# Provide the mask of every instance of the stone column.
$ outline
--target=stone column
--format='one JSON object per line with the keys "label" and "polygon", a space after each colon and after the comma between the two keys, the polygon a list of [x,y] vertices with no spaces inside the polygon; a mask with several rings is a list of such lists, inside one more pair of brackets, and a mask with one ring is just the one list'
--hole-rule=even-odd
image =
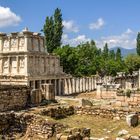
{"label": "stone column", "polygon": [[75,81],[74,77],[70,80],[72,80],[72,93],[75,93]]}
{"label": "stone column", "polygon": [[75,88],[77,90],[75,90],[77,94],[78,90],[78,85],[77,78],[75,78]]}
{"label": "stone column", "polygon": [[87,91],[87,77],[85,77],[85,91]]}
{"label": "stone column", "polygon": [[83,83],[82,81],[83,91],[81,92],[85,92],[85,77],[83,77],[82,79]]}
{"label": "stone column", "polygon": [[80,81],[78,76],[77,81],[77,89],[78,89],[77,93],[80,93]]}
{"label": "stone column", "polygon": [[68,81],[69,93],[70,95],[72,92],[72,87],[71,82],[71,78],[69,78]]}
{"label": "stone column", "polygon": [[90,91],[90,76],[88,79],[88,91]]}
{"label": "stone column", "polygon": [[11,49],[11,37],[8,37],[9,45],[9,52]]}
{"label": "stone column", "polygon": [[64,94],[68,94],[68,90],[67,83],[67,79],[64,79]]}
{"label": "stone column", "polygon": [[140,89],[140,70],[139,68],[138,79],[138,84],[139,84],[138,88]]}
{"label": "stone column", "polygon": [[61,79],[59,79],[59,92],[58,94],[60,97],[61,93]]}
{"label": "stone column", "polygon": [[25,29],[24,31],[23,29],[24,38],[25,40],[24,51],[27,51],[29,49],[27,48],[33,45],[33,41],[32,40],[30,45],[29,43],[29,39],[31,39],[30,35],[31,36],[34,34],[31,32],[27,30],[29,29]]}
{"label": "stone column", "polygon": [[88,88],[89,86],[88,90],[90,93],[91,89],[91,77],[89,77],[88,80],[88,86],[89,84]]}
{"label": "stone column", "polygon": [[48,100],[55,100],[55,96],[54,85],[52,84],[43,84],[41,85],[42,89],[41,87],[42,91],[42,93],[45,99]]}
{"label": "stone column", "polygon": [[17,52],[19,49],[19,37],[17,35]]}
{"label": "stone column", "polygon": [[25,37],[24,40],[25,38],[25,43],[24,50],[27,51],[28,45],[28,37],[26,35]]}
{"label": "stone column", "polygon": [[54,79],[54,85],[55,91],[55,95],[57,95],[57,79]]}
{"label": "stone column", "polygon": [[28,74],[28,59],[26,54],[24,57],[24,69],[25,73],[24,71],[26,77]]}
{"label": "stone column", "polygon": [[80,83],[80,92],[83,92],[83,87],[82,82],[83,82],[81,77],[80,79],[79,77]]}
{"label": "stone column", "polygon": [[92,76],[92,92],[94,89],[94,78]]}
{"label": "stone column", "polygon": [[16,56],[17,68],[17,73],[19,73],[19,56]]}
{"label": "stone column", "polygon": [[94,81],[94,89],[97,89],[97,78],[95,76]]}
{"label": "stone column", "polygon": [[33,82],[33,89],[35,89],[35,79]]}
{"label": "stone column", "polygon": [[102,87],[101,83],[98,83],[97,86],[96,94],[96,98],[97,98],[101,99],[102,97]]}
{"label": "stone column", "polygon": [[0,51],[2,51],[3,47],[3,39],[1,35],[0,37]]}
{"label": "stone column", "polygon": [[41,88],[41,84],[42,84],[40,79],[39,82],[39,90]]}
{"label": "stone column", "polygon": [[10,60],[10,56],[8,56],[8,73],[11,73],[11,65]]}
{"label": "stone column", "polygon": [[3,37],[7,35],[4,33],[0,33],[0,51],[4,50],[3,49]]}
{"label": "stone column", "polygon": [[91,77],[91,91],[93,91],[93,77]]}

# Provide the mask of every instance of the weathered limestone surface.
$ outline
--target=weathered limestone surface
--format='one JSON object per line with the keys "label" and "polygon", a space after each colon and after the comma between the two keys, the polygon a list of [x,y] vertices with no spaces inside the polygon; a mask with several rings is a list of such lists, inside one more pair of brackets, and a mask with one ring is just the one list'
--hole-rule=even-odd
{"label": "weathered limestone surface", "polygon": [[27,105],[28,101],[28,96],[30,92],[30,89],[25,86],[19,86],[21,87],[13,86],[0,86],[0,111],[5,111],[14,109],[12,110],[18,110],[25,107]]}
{"label": "weathered limestone surface", "polygon": [[41,87],[42,94],[44,98],[44,99],[49,100],[55,100],[55,94],[54,85],[52,84],[42,84]]}
{"label": "weathered limestone surface", "polygon": [[42,99],[42,94],[40,89],[35,89],[31,90],[30,96],[31,98],[31,104],[37,104],[41,103]]}
{"label": "weathered limestone surface", "polygon": [[45,47],[45,42],[44,37],[39,34],[41,33],[30,32],[27,28],[21,32],[13,33],[10,34],[0,33],[0,68],[1,66],[0,73],[0,83],[8,85],[8,84],[17,85],[26,85],[30,86],[34,88],[38,88],[39,87],[38,83],[43,80],[53,80],[62,78],[66,75],[63,71],[63,69],[60,65],[60,58],[57,56],[53,54],[48,54]]}
{"label": "weathered limestone surface", "polygon": [[96,77],[92,77],[94,76],[90,77],[77,77],[65,78],[64,81],[64,87],[63,94],[66,95],[77,93],[88,92],[94,91],[96,86],[95,83],[96,85]]}

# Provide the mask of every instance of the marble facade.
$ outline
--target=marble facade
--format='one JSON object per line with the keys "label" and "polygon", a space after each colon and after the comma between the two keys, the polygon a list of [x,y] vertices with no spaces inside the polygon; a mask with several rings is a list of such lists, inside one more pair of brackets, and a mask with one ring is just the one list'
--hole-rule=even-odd
{"label": "marble facade", "polygon": [[[12,85],[27,85],[32,87],[36,89],[39,88],[42,83],[56,83],[55,87],[59,87],[58,86],[56,86],[61,84],[61,79],[66,77],[66,75],[63,71],[63,67],[60,66],[60,58],[57,56],[52,54],[48,54],[46,49],[45,46],[45,41],[43,35],[42,37],[40,33],[30,32],[27,28],[20,32],[12,33],[10,34],[0,33],[0,84],[3,85],[3,84],[7,85],[11,84]],[[59,91],[59,89],[57,90],[56,88],[55,92]],[[59,94],[61,93],[56,93]]]}

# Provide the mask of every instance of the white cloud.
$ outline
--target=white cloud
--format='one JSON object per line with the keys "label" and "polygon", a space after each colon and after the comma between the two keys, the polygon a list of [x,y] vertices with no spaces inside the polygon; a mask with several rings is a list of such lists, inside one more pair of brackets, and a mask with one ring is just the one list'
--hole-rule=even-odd
{"label": "white cloud", "polygon": [[114,35],[105,37],[101,37],[101,39],[97,40],[96,41],[97,46],[101,48],[103,47],[105,43],[108,43],[108,46],[111,47],[117,47],[115,46],[122,47],[130,49],[128,48],[134,48],[136,45],[136,38],[135,40],[136,36],[136,33],[131,30],[132,29],[127,29],[126,31],[119,35]]}
{"label": "white cloud", "polygon": [[103,28],[103,26],[105,23],[103,19],[101,18],[100,18],[95,22],[94,22],[89,25],[89,29],[94,30],[100,29],[102,26]]}
{"label": "white cloud", "polygon": [[63,45],[69,44],[73,46],[77,46],[76,45],[90,41],[91,39],[86,37],[85,35],[78,35],[77,37],[73,38],[68,38],[70,37],[66,34],[63,34],[62,39]]}
{"label": "white cloud", "polygon": [[73,20],[65,21],[64,19],[63,23],[64,29],[66,32],[75,32],[75,33],[79,32],[79,30],[77,26],[75,24]]}
{"label": "white cloud", "polygon": [[[133,48],[137,47],[136,46],[136,35],[137,33],[128,28],[127,30],[119,35],[114,35],[101,37],[100,39],[95,40],[97,47],[102,48],[104,48],[102,47],[106,44],[104,43],[108,43],[109,48],[116,47],[116,46],[119,47],[123,47],[128,49]],[[84,35],[79,35],[74,38],[70,38],[68,34],[63,34],[62,39],[63,46],[64,45],[69,44],[73,46],[75,46],[79,44],[84,43],[88,41],[90,41],[92,40]]]}
{"label": "white cloud", "polygon": [[21,20],[20,16],[16,15],[15,13],[10,10],[10,8],[6,7],[4,7],[0,6],[0,28],[5,27],[18,25]]}

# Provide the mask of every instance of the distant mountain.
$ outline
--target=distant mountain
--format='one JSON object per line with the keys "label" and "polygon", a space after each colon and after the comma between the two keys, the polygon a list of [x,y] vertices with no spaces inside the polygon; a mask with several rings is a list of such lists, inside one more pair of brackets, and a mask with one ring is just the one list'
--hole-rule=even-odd
{"label": "distant mountain", "polygon": [[129,54],[136,54],[136,48],[131,49],[127,49],[122,47],[113,47],[114,48],[110,48],[110,50],[114,50],[116,52],[118,48],[122,49],[121,50],[122,56],[124,57],[128,55]]}

